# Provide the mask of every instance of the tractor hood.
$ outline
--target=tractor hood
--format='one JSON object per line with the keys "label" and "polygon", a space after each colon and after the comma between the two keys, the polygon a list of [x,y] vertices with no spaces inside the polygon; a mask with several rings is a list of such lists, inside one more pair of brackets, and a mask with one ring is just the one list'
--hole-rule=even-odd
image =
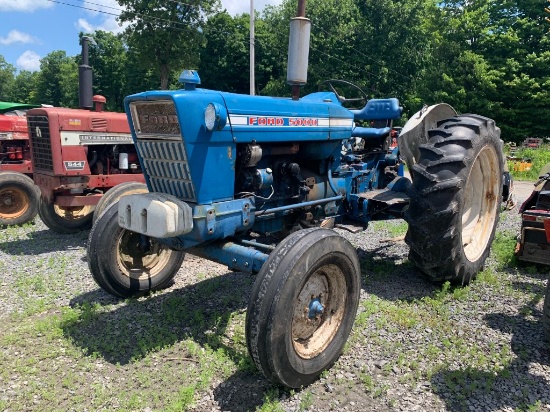
{"label": "tractor hood", "polygon": [[[341,106],[333,93],[315,93],[298,100],[227,93],[198,88],[187,90],[145,92],[129,96],[125,100],[125,106],[133,136],[145,171],[145,176],[151,191],[165,191],[190,202],[207,203],[232,199],[234,191],[235,164],[238,144],[258,144],[304,142],[319,142],[319,157],[328,156],[341,144],[341,140],[350,137],[353,124],[353,114]],[[168,163],[173,170],[167,171],[166,155],[170,151]],[[162,165],[159,157],[164,157]],[[173,187],[167,191],[166,185]]]}

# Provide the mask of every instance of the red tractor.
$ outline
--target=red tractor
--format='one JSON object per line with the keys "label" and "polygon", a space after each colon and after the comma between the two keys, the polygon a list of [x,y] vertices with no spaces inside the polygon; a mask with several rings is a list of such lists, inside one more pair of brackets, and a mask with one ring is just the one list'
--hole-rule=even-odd
{"label": "red tractor", "polygon": [[31,109],[27,114],[27,119],[34,172],[33,178],[41,193],[38,209],[38,213],[43,222],[52,230],[62,233],[72,233],[91,227],[95,208],[105,192],[114,186],[126,182],[139,188],[145,187],[140,165],[132,140],[126,115],[122,113],[107,112],[103,111],[105,100],[103,96],[92,96],[92,75],[91,68],[88,64],[88,42],[94,40],[88,37],[82,37],[82,63],[79,67],[79,87],[80,109],[73,109],[54,107],[46,107]]}
{"label": "red tractor", "polygon": [[[144,180],[131,137],[126,115],[121,113],[60,108],[37,108],[29,111],[27,117],[31,144],[34,173],[34,181],[39,188],[41,193],[38,212],[41,219],[52,230],[63,233],[71,233],[91,227],[94,209],[103,194],[112,187],[124,182],[138,182],[143,185]],[[101,96],[94,96],[96,108],[101,108],[103,101]]]}
{"label": "red tractor", "polygon": [[[520,209],[522,216],[522,220],[521,231],[516,249],[516,255],[521,261],[544,265],[550,265],[550,164],[547,164],[539,174],[539,181],[535,183],[535,188],[531,195],[523,204]],[[548,283],[546,294],[543,313],[543,322],[546,338],[550,342],[550,282]]]}
{"label": "red tractor", "polygon": [[522,216],[522,222],[521,231],[516,249],[516,256],[522,261],[545,265],[550,265],[550,163],[541,170],[539,181],[535,183],[535,188],[529,197],[523,204],[520,209]]}
{"label": "red tractor", "polygon": [[32,220],[37,214],[39,198],[39,192],[32,179],[32,167],[27,126],[26,113],[29,109],[39,106],[26,104],[6,102],[0,102],[0,226],[15,225],[22,224]]}

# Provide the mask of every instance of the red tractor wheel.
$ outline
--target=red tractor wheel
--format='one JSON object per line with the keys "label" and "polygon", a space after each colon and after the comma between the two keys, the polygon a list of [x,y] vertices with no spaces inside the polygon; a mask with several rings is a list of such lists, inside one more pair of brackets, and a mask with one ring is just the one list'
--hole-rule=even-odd
{"label": "red tractor wheel", "polygon": [[29,177],[20,173],[14,172],[2,172],[0,175],[0,226],[14,225],[18,225],[26,223],[34,219],[37,213],[40,195],[38,189]]}
{"label": "red tractor wheel", "polygon": [[59,233],[74,233],[91,228],[93,213],[95,206],[87,205],[88,206],[68,207],[64,207],[54,204],[48,204],[45,200],[41,198],[39,203],[38,212],[41,219],[48,228]]}

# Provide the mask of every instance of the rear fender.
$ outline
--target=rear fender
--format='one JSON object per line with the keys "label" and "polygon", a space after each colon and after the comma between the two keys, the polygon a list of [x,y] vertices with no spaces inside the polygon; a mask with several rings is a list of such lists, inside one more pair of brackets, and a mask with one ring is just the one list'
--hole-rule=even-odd
{"label": "rear fender", "polygon": [[401,157],[404,159],[409,170],[411,170],[413,165],[416,164],[420,154],[419,146],[428,142],[429,137],[427,131],[436,127],[438,122],[456,116],[457,112],[449,105],[445,103],[440,103],[429,107],[425,107],[413,115],[404,126],[399,136],[398,144]]}

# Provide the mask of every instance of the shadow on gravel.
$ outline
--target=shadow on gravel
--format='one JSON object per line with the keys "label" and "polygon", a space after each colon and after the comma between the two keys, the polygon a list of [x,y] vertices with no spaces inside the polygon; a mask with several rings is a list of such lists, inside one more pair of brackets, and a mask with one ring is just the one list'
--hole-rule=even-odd
{"label": "shadow on gravel", "polygon": [[[108,312],[103,311],[102,305],[122,303],[122,300],[112,297],[100,289],[78,296],[69,303],[73,306],[79,306],[82,310],[80,317],[64,325],[64,333],[87,354],[99,355],[113,365],[125,365],[139,360],[150,354],[189,339],[214,351],[223,350],[239,368],[237,372],[217,387],[213,393],[222,410],[235,411],[254,410],[263,403],[264,392],[272,386],[256,370],[241,338],[237,337],[237,343],[230,337],[233,333],[226,329],[233,316],[243,314],[247,306],[250,292],[254,278],[248,274],[237,272],[228,272],[222,275],[195,283],[183,288],[156,294],[146,298],[132,299]],[[176,356],[195,358],[193,354],[180,353]]]}
{"label": "shadow on gravel", "polygon": [[192,284],[186,287],[137,299],[128,299],[126,303],[108,312],[103,311],[96,304],[102,305],[122,301],[109,295],[100,289],[77,297],[71,301],[71,305],[81,305],[82,313],[80,318],[65,326],[65,332],[73,339],[74,343],[90,353],[97,353],[110,363],[123,365],[142,358],[151,352],[189,338],[202,345],[208,345],[214,349],[222,347],[239,361],[248,354],[236,354],[233,348],[221,343],[229,318],[235,313],[246,309],[252,281],[250,275],[238,272],[229,273]]}
{"label": "shadow on gravel", "polygon": [[74,234],[61,234],[48,230],[41,230],[43,231],[32,232],[27,235],[29,239],[4,242],[0,244],[0,250],[8,254],[15,255],[36,255],[85,247],[87,242],[88,232],[85,231]]}
{"label": "shadow on gravel", "polygon": [[[123,365],[140,360],[149,354],[154,353],[188,339],[213,350],[223,350],[238,367],[237,371],[214,388],[213,396],[216,404],[221,410],[235,412],[253,411],[264,404],[266,393],[273,392],[275,400],[290,397],[289,393],[273,385],[256,370],[243,342],[236,343],[229,338],[228,324],[233,316],[243,314],[247,306],[254,278],[248,274],[237,272],[227,272],[222,275],[195,283],[185,287],[156,294],[146,298],[128,300],[125,304],[100,289],[78,296],[71,301],[72,306],[79,305],[82,309],[81,317],[64,326],[65,335],[69,336],[74,344],[80,347],[88,354],[98,355],[113,365]],[[393,252],[392,245],[382,245],[378,248],[369,250],[357,249],[361,265],[362,287],[366,292],[387,300],[412,300],[433,294],[441,286],[431,283],[406,260],[406,255]],[[107,313],[101,306],[113,304],[118,306]],[[177,357],[194,357],[184,352]]]}
{"label": "shadow on gravel", "polygon": [[362,287],[367,293],[372,294],[382,299],[393,301],[398,300],[404,300],[409,301],[432,295],[437,290],[441,289],[441,284],[431,282],[427,277],[417,270],[415,266],[406,259],[406,255],[402,251],[409,248],[399,247],[400,253],[393,253],[393,244],[387,244],[371,250],[357,249],[358,255],[360,261],[362,276]]}
{"label": "shadow on gravel", "polygon": [[75,307],[78,306],[83,307],[87,305],[102,305],[100,306],[116,304],[122,300],[107,293],[101,289],[97,289],[92,291],[91,291],[75,297],[71,299],[70,304],[71,307]]}
{"label": "shadow on gravel", "polygon": [[[268,381],[258,374],[254,374],[237,372],[214,389],[214,398],[217,404],[222,411],[239,412],[244,412],[253,411],[264,404],[264,393],[274,388]],[[277,399],[281,397],[283,391],[279,392],[275,389]]]}
{"label": "shadow on gravel", "polygon": [[543,339],[542,325],[540,320],[542,315],[535,307],[537,303],[534,299],[520,312],[533,313],[529,318],[521,314],[513,316],[503,313],[487,314],[484,319],[490,327],[502,333],[511,335],[511,348],[514,355],[512,361],[498,372],[490,372],[469,368],[465,370],[441,370],[431,378],[434,390],[447,405],[448,410],[540,410],[534,408],[538,401],[544,404],[550,403],[550,393],[544,371],[537,364],[548,367],[550,363],[550,344],[546,344]]}

